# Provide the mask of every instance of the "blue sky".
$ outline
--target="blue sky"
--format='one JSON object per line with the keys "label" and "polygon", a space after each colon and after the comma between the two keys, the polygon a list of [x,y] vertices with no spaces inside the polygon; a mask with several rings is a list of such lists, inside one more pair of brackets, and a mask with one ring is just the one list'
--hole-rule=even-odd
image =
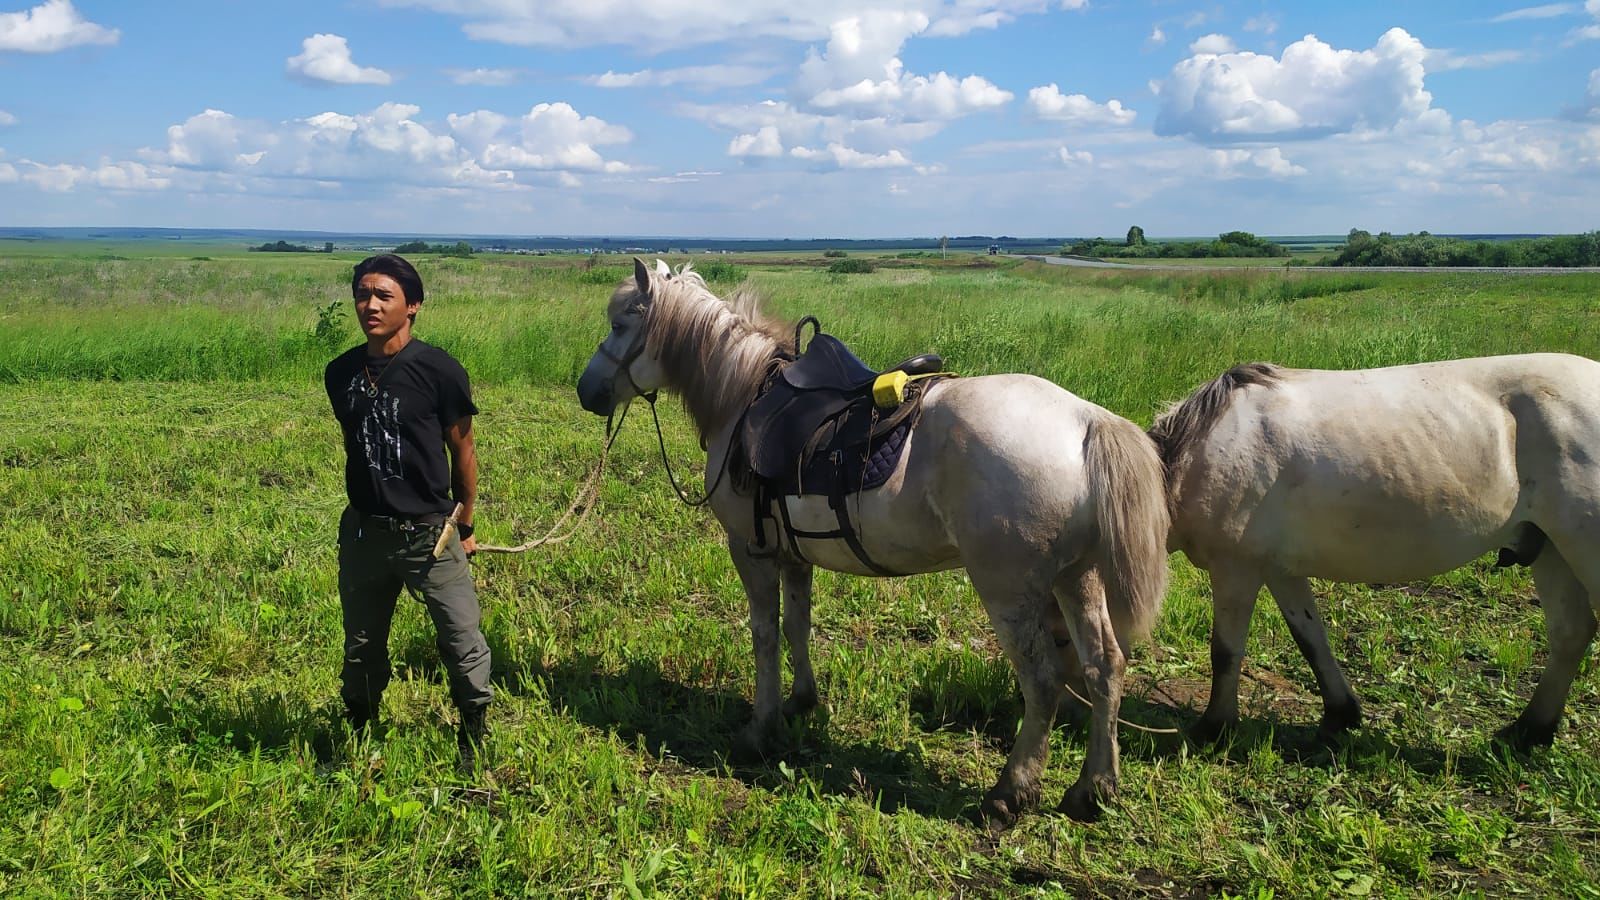
{"label": "blue sky", "polygon": [[1376,2],[1289,4],[1142,0],[362,0],[132,3],[89,0],[0,0],[0,226],[112,225],[489,234],[639,234],[746,237],[1120,234],[1136,223],[1153,235],[1340,233],[1345,231],[1568,232],[1600,228],[1600,3]]}

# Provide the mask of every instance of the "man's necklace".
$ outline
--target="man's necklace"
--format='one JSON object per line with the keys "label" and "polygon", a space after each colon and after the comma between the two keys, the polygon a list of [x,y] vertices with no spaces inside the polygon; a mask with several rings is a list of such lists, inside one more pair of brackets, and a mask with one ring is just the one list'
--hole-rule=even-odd
{"label": "man's necklace", "polygon": [[367,382],[367,387],[364,392],[367,397],[371,399],[377,398],[379,394],[379,385],[384,373],[388,371],[398,357],[400,352],[410,343],[409,338],[395,353],[388,356],[378,375],[374,377],[367,363],[362,362],[362,370]]}

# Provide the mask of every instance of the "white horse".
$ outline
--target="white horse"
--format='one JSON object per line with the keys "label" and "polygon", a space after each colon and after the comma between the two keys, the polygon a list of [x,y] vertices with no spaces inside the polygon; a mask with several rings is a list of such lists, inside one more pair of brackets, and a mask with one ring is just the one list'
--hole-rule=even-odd
{"label": "white horse", "polygon": [[1529,706],[1496,737],[1519,747],[1551,742],[1572,682],[1596,629],[1600,590],[1600,363],[1570,355],[1535,354],[1471,359],[1358,371],[1295,370],[1264,364],[1240,365],[1211,382],[1158,418],[1150,431],[1166,463],[1172,531],[1169,543],[1210,574],[1214,596],[1212,696],[1194,732],[1207,740],[1238,721],[1238,684],[1250,617],[1262,584],[1269,588],[1300,650],[1313,668],[1324,703],[1321,729],[1327,737],[1360,723],[1360,705],[1331,651],[1307,578],[1349,582],[1398,582],[1433,577],[1500,547],[1503,561],[1530,562],[1546,620],[1549,659]]}
{"label": "white horse", "polygon": [[[1008,761],[981,810],[992,824],[1005,825],[1038,799],[1049,734],[1066,678],[1085,679],[1093,707],[1090,740],[1082,773],[1059,807],[1076,818],[1092,818],[1115,790],[1118,776],[1116,724],[1127,648],[1148,630],[1163,600],[1167,576],[1165,541],[1168,526],[1160,460],[1139,427],[1040,378],[1015,374],[942,380],[926,390],[921,417],[892,476],[883,487],[855,494],[849,501],[868,558],[898,574],[965,568],[1020,682],[1025,714]],[[635,396],[663,388],[680,393],[706,447],[711,509],[727,531],[729,551],[747,593],[757,672],[753,719],[737,742],[744,753],[763,751],[786,715],[802,714],[817,705],[817,688],[808,651],[813,564],[858,575],[872,574],[842,540],[799,539],[803,559],[786,546],[774,554],[752,552],[757,533],[753,497],[722,477],[737,423],[782,352],[793,353],[790,326],[763,317],[753,295],[743,290],[720,300],[686,264],[674,273],[658,260],[654,273],[636,259],[635,275],[617,288],[607,310],[610,330],[577,384],[584,409],[606,416]],[[795,529],[831,527],[836,518],[822,495],[785,499]],[[779,585],[783,590],[782,632],[791,647],[793,690],[780,710]]]}

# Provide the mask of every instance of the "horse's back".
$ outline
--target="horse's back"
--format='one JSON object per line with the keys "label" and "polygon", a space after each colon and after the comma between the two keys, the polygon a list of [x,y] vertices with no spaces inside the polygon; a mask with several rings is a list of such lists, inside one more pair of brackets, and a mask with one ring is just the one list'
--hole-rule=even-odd
{"label": "horse's back", "polygon": [[1216,553],[1254,557],[1286,572],[1347,580],[1404,580],[1450,569],[1503,541],[1540,506],[1561,504],[1573,487],[1592,493],[1600,484],[1595,468],[1558,471],[1573,449],[1600,439],[1600,363],[1562,354],[1529,354],[1348,371],[1282,369],[1274,382],[1241,388],[1188,455],[1174,486],[1175,544],[1202,558]]}
{"label": "horse's back", "polygon": [[1086,471],[1085,447],[1092,428],[1114,414],[1045,379],[1020,373],[951,379],[932,389],[913,437],[925,450],[907,465],[929,465],[929,482],[955,536],[971,543],[975,535],[1031,535],[1038,541],[1054,541],[1066,523],[1087,521],[1092,498]]}

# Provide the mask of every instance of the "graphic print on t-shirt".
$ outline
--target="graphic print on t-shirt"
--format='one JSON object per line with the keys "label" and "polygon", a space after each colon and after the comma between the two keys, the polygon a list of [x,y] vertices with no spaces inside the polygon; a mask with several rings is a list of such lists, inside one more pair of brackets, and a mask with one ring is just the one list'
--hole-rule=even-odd
{"label": "graphic print on t-shirt", "polygon": [[[403,479],[404,473],[399,426],[399,400],[384,389],[376,399],[372,400],[359,424],[358,433],[368,467],[377,471],[383,480]],[[346,390],[349,409],[354,413],[365,398],[368,387],[363,372],[352,378]]]}

